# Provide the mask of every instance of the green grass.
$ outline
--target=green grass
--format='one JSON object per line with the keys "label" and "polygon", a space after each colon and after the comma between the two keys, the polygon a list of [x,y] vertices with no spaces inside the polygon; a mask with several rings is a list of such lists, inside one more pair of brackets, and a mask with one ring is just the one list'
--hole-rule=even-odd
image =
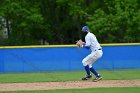
{"label": "green grass", "polygon": [[[72,81],[81,80],[81,79],[85,74],[85,72],[83,71],[70,71],[66,72],[54,72],[32,73],[4,73],[6,74],[2,73],[0,75],[0,83],[6,83],[23,82],[48,82],[53,81],[51,82],[62,81]],[[108,80],[126,80],[130,79],[128,80],[135,79],[140,79],[140,69],[135,69],[131,70],[131,69],[129,70],[114,70],[116,71],[107,70],[109,71],[105,70],[99,70],[99,73],[102,75],[103,79]]]}
{"label": "green grass", "polygon": [[85,89],[72,89],[58,90],[49,90],[35,91],[17,91],[9,92],[11,91],[7,92],[0,92],[1,93],[140,93],[140,88],[138,87],[129,87],[125,88],[99,88]]}

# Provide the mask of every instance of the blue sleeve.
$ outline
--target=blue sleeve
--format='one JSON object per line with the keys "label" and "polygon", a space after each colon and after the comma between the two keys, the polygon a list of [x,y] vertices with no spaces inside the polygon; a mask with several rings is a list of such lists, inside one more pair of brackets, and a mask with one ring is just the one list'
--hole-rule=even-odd
{"label": "blue sleeve", "polygon": [[87,49],[90,49],[90,46],[84,46],[86,45],[82,46]]}

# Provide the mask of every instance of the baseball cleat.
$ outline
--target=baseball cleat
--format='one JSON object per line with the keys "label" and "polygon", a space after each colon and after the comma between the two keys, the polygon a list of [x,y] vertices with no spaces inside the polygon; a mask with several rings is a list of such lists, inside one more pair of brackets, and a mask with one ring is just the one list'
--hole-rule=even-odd
{"label": "baseball cleat", "polygon": [[86,76],[81,79],[83,80],[87,80],[93,77],[91,76],[93,75],[86,75]]}
{"label": "baseball cleat", "polygon": [[103,77],[99,76],[97,77],[92,81],[95,82],[102,80],[102,78]]}

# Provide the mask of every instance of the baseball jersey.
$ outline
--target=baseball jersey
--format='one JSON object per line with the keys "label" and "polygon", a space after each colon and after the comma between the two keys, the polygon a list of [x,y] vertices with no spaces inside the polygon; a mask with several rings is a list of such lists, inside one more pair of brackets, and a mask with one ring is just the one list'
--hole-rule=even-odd
{"label": "baseball jersey", "polygon": [[96,50],[101,49],[101,47],[96,37],[93,33],[88,32],[86,36],[85,37],[85,42],[86,42],[85,46],[89,46],[91,50],[91,51],[95,51]]}

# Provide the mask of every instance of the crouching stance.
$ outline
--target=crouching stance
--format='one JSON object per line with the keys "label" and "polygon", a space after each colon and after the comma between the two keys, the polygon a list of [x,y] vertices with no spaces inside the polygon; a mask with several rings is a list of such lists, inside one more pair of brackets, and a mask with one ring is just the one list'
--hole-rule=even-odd
{"label": "crouching stance", "polygon": [[96,40],[96,36],[92,33],[90,31],[88,27],[89,26],[86,26],[82,27],[82,32],[86,33],[85,40],[85,42],[84,42],[81,40],[78,41],[77,44],[78,47],[83,47],[87,49],[91,49],[92,52],[88,55],[82,60],[82,63],[86,72],[86,76],[81,79],[83,80],[87,80],[91,78],[92,76],[90,72],[91,72],[95,75],[95,79],[92,81],[96,81],[94,82],[101,80],[102,78],[100,74],[93,68],[92,64],[100,58],[101,58],[103,54],[102,49],[102,48],[99,43],[97,39]]}

